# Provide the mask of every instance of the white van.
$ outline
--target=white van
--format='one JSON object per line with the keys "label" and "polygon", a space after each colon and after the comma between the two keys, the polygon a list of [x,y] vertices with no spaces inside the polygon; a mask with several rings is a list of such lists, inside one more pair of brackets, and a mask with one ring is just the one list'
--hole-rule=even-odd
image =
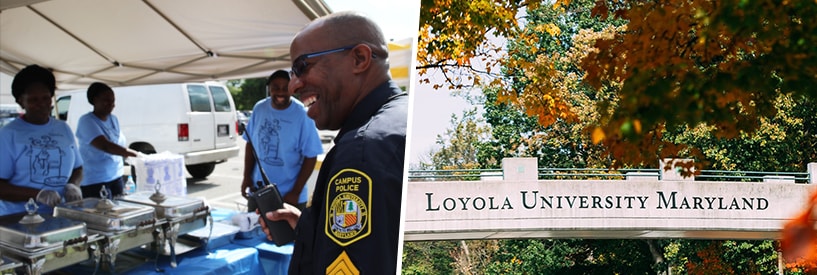
{"label": "white van", "polygon": [[[200,83],[164,84],[121,87],[113,87],[116,99],[113,113],[119,120],[122,129],[128,143],[127,147],[146,154],[167,151],[182,155],[188,172],[195,178],[205,178],[212,173],[216,164],[235,156],[239,153],[236,110],[232,96],[224,85],[214,82]],[[87,89],[56,93],[56,115],[59,119],[64,120],[75,130],[79,117],[93,110],[87,99]]]}

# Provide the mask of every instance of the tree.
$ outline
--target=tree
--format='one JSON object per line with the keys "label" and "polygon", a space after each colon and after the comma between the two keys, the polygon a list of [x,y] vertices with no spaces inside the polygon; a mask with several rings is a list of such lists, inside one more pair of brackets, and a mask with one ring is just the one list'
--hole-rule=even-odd
{"label": "tree", "polygon": [[453,258],[450,251],[456,250],[457,242],[447,241],[438,241],[434,242],[403,242],[402,269],[402,274],[410,275],[433,274],[453,274]]}
{"label": "tree", "polygon": [[[591,10],[603,20],[613,19],[626,21],[625,27],[613,29],[613,36],[598,39],[581,63],[582,83],[600,91],[614,90],[616,103],[599,102],[600,116],[595,126],[584,130],[606,149],[601,153],[611,156],[615,167],[657,162],[660,158],[677,156],[684,152],[700,158],[700,153],[684,144],[676,144],[663,139],[663,131],[705,122],[714,127],[713,132],[719,137],[733,137],[756,130],[758,120],[774,116],[773,104],[779,94],[814,98],[815,94],[809,90],[817,77],[817,23],[817,4],[813,1],[788,1],[778,5],[769,2],[688,0],[679,2],[631,1],[597,1]],[[421,25],[418,55],[420,74],[431,68],[439,68],[446,74],[448,86],[458,87],[468,83],[481,84],[488,83],[499,88],[499,100],[516,106],[531,116],[537,116],[541,125],[548,126],[561,120],[571,122],[578,117],[560,86],[548,82],[560,68],[549,57],[555,53],[539,46],[541,41],[558,38],[564,29],[550,23],[527,28],[516,14],[533,14],[541,4],[535,1],[489,1],[423,0],[420,21]],[[576,13],[574,1],[556,1],[548,8],[564,14]],[[489,42],[490,35],[505,37],[527,46],[502,48]],[[481,81],[484,76],[491,73],[491,63],[505,67],[505,73],[490,81]],[[483,70],[472,67],[472,59],[485,59],[488,66]],[[521,90],[509,88],[520,81],[536,88]],[[519,73],[523,74],[523,79],[511,77]],[[454,71],[465,74],[451,76]]]}
{"label": "tree", "polygon": [[[418,72],[421,76],[426,73],[428,69],[440,69],[445,77],[446,86],[453,90],[483,83],[482,76],[495,74],[491,69],[499,63],[503,45],[497,45],[486,39],[490,36],[508,37],[514,34],[519,25],[515,14],[524,7],[534,8],[539,6],[539,2],[530,0],[510,1],[478,0],[473,1],[451,0],[421,0],[420,32],[417,55],[418,65]],[[482,60],[487,62],[483,68],[471,65],[472,59],[478,56],[483,57]],[[444,86],[444,84],[434,84],[435,88]],[[424,83],[430,83],[429,79],[423,79]],[[468,75],[459,75],[461,72]]]}
{"label": "tree", "polygon": [[[602,36],[611,36],[614,27],[622,22],[595,20],[590,14],[591,0],[573,1],[562,13],[557,7],[545,6],[535,9],[528,9],[526,13],[526,24],[518,37],[508,39],[508,60],[503,69],[507,78],[513,79],[508,86],[493,85],[482,90],[486,95],[486,117],[495,129],[495,141],[502,143],[511,139],[518,139],[508,144],[518,144],[515,152],[507,151],[503,156],[541,156],[539,167],[610,167],[609,159],[601,154],[600,147],[593,145],[584,133],[585,129],[596,123],[600,117],[594,105],[615,100],[610,91],[597,91],[581,84],[580,62],[587,54],[595,40]],[[537,64],[549,64],[551,69],[545,70]],[[497,130],[510,127],[519,127],[515,129]],[[554,91],[558,98],[547,92]],[[511,133],[503,138],[503,133]]]}
{"label": "tree", "polygon": [[440,146],[438,150],[433,150],[430,154],[431,163],[427,165],[439,170],[468,169],[473,169],[478,168],[477,154],[477,145],[487,138],[490,133],[490,129],[477,117],[477,111],[475,107],[471,109],[463,111],[461,119],[452,114],[449,122],[452,128],[446,129],[444,134],[437,136],[436,144]]}
{"label": "tree", "polygon": [[[815,94],[808,89],[817,81],[817,49],[811,45],[817,41],[817,3],[810,1],[795,1],[779,3],[752,1],[692,1],[668,2],[634,1],[621,3],[599,2],[594,11],[603,17],[608,15],[628,20],[626,31],[618,32],[614,38],[596,40],[597,50],[584,59],[582,67],[586,72],[585,81],[595,88],[601,88],[606,83],[621,83],[617,92],[619,103],[599,126],[599,141],[612,150],[618,146],[633,150],[644,148],[641,137],[656,135],[665,129],[676,129],[705,122],[717,137],[736,137],[743,133],[754,133],[760,120],[772,118],[776,111],[774,103],[780,95],[814,98]],[[640,150],[646,155],[675,156],[682,148],[671,142],[656,139],[652,144],[659,150]]]}
{"label": "tree", "polygon": [[[420,74],[432,69],[441,69],[447,80],[436,87],[491,86],[484,93],[496,104],[492,107],[486,102],[486,118],[494,127],[494,142],[480,145],[481,163],[490,163],[502,157],[522,154],[556,156],[569,152],[586,160],[585,165],[602,164],[609,167],[653,165],[663,157],[690,156],[697,158],[699,169],[708,164],[729,170],[752,169],[766,162],[788,170],[802,171],[806,162],[815,160],[814,150],[791,152],[793,148],[815,148],[814,113],[815,92],[809,90],[817,77],[815,37],[816,3],[812,1],[788,1],[784,3],[741,1],[712,2],[695,0],[678,2],[644,1],[597,1],[588,6],[586,1],[555,1],[552,5],[525,1],[439,1],[425,0],[421,12],[421,34],[418,55]],[[770,241],[755,244],[744,242],[724,249],[735,255],[749,255],[755,250],[774,254]],[[578,126],[580,146],[561,147],[546,143]],[[722,260],[726,269],[747,266],[736,257]],[[605,23],[594,26],[576,19],[590,12],[599,16],[592,20]],[[700,247],[680,246],[681,254],[702,251]],[[493,35],[507,39],[507,46],[493,44]],[[507,107],[516,109],[530,119],[518,116]],[[485,68],[475,68],[473,60],[481,61]],[[727,241],[711,247],[730,246]],[[568,138],[555,144],[571,144]],[[589,105],[597,108],[580,113]],[[502,127],[502,122],[516,125]],[[813,225],[815,219],[804,219]]]}
{"label": "tree", "polygon": [[496,261],[487,268],[485,274],[654,274],[651,257],[645,249],[648,243],[641,241],[617,240],[583,240],[541,239],[530,239],[526,240],[500,240],[500,249],[496,256]]}
{"label": "tree", "polygon": [[230,90],[234,100],[237,110],[252,110],[255,104],[260,100],[267,97],[266,82],[266,78],[254,78],[252,79],[232,80],[228,81],[227,85]]}
{"label": "tree", "polygon": [[712,132],[714,126],[706,124],[700,124],[696,127],[684,127],[672,132],[666,133],[666,138],[672,142],[688,144],[697,148],[703,148],[701,153],[707,161],[707,169],[726,170],[765,171],[782,171],[791,172],[804,171],[808,162],[817,161],[817,116],[817,102],[808,98],[781,95],[775,102],[774,117],[760,119],[756,131],[752,134],[744,132],[731,139],[720,138]]}

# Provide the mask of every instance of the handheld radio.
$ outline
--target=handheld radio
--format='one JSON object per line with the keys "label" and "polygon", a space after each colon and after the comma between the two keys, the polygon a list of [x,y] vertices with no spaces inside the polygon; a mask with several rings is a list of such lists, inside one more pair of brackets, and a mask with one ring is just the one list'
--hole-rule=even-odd
{"label": "handheld radio", "polygon": [[[283,208],[283,199],[275,183],[270,182],[266,174],[254,149],[254,144],[252,153],[262,178],[262,183],[259,189],[252,193],[249,197],[248,205],[255,204],[259,211],[260,215],[270,232],[276,245],[283,245],[293,241],[295,237],[294,231],[287,221],[269,221],[264,213]],[[253,144],[250,136],[246,131],[246,127],[244,123],[239,123],[240,131],[245,133],[249,142]]]}

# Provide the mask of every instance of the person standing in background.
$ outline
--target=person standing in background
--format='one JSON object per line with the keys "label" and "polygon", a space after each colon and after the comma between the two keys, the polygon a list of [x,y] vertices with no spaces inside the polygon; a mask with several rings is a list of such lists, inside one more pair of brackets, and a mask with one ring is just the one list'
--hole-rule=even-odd
{"label": "person standing in background", "polygon": [[288,89],[290,79],[288,71],[278,70],[271,74],[267,80],[267,88],[269,96],[259,101],[255,105],[244,135],[246,141],[248,135],[255,144],[247,141],[245,149],[244,172],[241,188],[241,193],[245,198],[249,196],[246,190],[255,191],[257,187],[255,183],[262,181],[252,150],[256,153],[259,161],[271,183],[275,183],[285,202],[302,208],[306,207],[309,194],[306,190],[306,183],[313,171],[317,161],[317,157],[323,150],[314,121],[307,116],[303,104],[296,99],[292,98],[292,93]]}
{"label": "person standing in background", "polygon": [[16,74],[12,82],[12,93],[16,102],[26,111],[23,115],[0,129],[0,191],[0,215],[5,215],[24,212],[26,201],[32,198],[45,205],[52,207],[60,203],[64,199],[69,202],[82,199],[82,193],[79,186],[83,171],[83,163],[73,134],[70,128],[65,122],[51,117],[51,113],[56,86],[55,78],[52,72],[37,65],[29,65]]}
{"label": "person standing in background", "polygon": [[[290,56],[294,58],[292,64],[292,79],[289,85],[291,93],[299,93],[318,129],[339,130],[334,146],[327,155],[320,169],[311,206],[302,212],[292,206],[263,214],[272,221],[285,220],[296,230],[295,248],[289,268],[289,274],[396,274],[397,270],[401,212],[408,105],[408,96],[390,78],[387,44],[380,29],[371,19],[353,12],[339,12],[314,20],[296,35],[290,47]],[[262,221],[262,226],[269,237],[269,231]]]}
{"label": "person standing in background", "polygon": [[93,107],[93,111],[83,115],[79,118],[76,131],[76,135],[79,145],[79,150],[85,164],[84,174],[81,186],[83,197],[93,197],[100,198],[100,190],[104,185],[113,197],[123,195],[123,175],[124,169],[123,158],[137,156],[136,151],[126,148],[126,140],[116,116],[112,114],[115,104],[115,94],[109,86],[100,82],[95,82],[90,85],[87,91],[87,100]]}

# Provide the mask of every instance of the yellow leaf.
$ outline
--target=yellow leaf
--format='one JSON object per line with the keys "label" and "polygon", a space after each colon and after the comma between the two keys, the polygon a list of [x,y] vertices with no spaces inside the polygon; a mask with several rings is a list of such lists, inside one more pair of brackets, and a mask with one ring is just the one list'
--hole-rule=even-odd
{"label": "yellow leaf", "polygon": [[636,119],[634,120],[633,121],[633,125],[635,132],[635,133],[640,134],[642,129],[642,125],[640,121],[641,120]]}
{"label": "yellow leaf", "polygon": [[591,137],[593,144],[599,144],[606,136],[604,132],[601,128],[602,127],[596,127],[593,131]]}
{"label": "yellow leaf", "polygon": [[559,27],[552,23],[549,23],[545,25],[545,31],[549,33],[552,36],[556,36],[560,34],[561,33],[561,29]]}

